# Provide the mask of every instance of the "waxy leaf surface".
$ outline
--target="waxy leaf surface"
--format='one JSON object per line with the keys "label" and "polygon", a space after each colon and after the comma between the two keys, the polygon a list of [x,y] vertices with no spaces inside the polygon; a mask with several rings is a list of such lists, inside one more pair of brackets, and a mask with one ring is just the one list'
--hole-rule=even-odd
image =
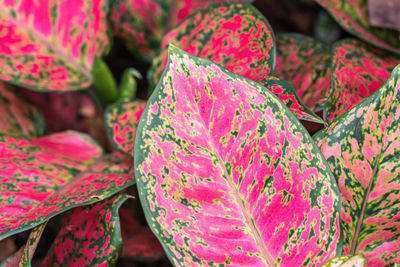
{"label": "waxy leaf surface", "polygon": [[75,208],[66,218],[42,265],[45,266],[114,266],[120,254],[122,245],[120,226],[120,222],[118,212],[119,208],[128,197],[123,194],[118,194],[108,199],[88,206]]}
{"label": "waxy leaf surface", "polygon": [[135,170],[140,198],[150,227],[160,240],[172,262],[178,266],[231,264],[237,266],[265,266],[279,264],[283,266],[304,266],[321,264],[340,252],[339,235],[339,193],[332,175],[322,156],[308,134],[299,122],[276,96],[257,83],[228,71],[210,61],[194,57],[171,45],[169,51],[169,62],[158,86],[145,108],[136,133],[135,150]]}
{"label": "waxy leaf surface", "polygon": [[342,226],[344,234],[344,241],[343,246],[344,254],[362,253],[368,260],[368,266],[383,266],[389,263],[398,262],[400,255],[400,165],[399,161],[400,147],[400,69],[398,65],[395,69],[387,82],[371,96],[336,120],[327,128],[315,135],[315,141],[319,146],[337,180],[340,189],[342,201]]}
{"label": "waxy leaf surface", "polygon": [[143,226],[137,219],[137,212],[133,212],[129,209],[120,208],[121,226],[121,231],[123,243],[122,257],[126,257],[141,261],[154,261],[166,256],[165,253],[160,243],[156,237],[148,226]]}
{"label": "waxy leaf surface", "polygon": [[325,8],[338,23],[347,31],[363,40],[381,48],[395,52],[400,53],[400,42],[397,31],[388,29],[380,28],[371,26],[368,21],[367,0],[316,0],[321,6]]}
{"label": "waxy leaf surface", "polygon": [[45,126],[44,119],[36,107],[35,107],[23,99],[22,95],[18,93],[18,91],[12,87],[4,83],[0,82],[0,133],[10,135],[35,137],[43,135],[45,131]]}
{"label": "waxy leaf surface", "polygon": [[0,78],[9,82],[21,85],[38,90],[61,91],[83,89],[92,83],[91,68],[95,55],[100,56],[108,42],[106,31],[107,25],[106,14],[108,7],[107,0],[68,0],[54,1],[46,0],[36,1],[32,0],[8,1],[2,0],[0,6],[0,22],[2,34],[0,38]]}
{"label": "waxy leaf surface", "polygon": [[66,210],[82,205],[96,202],[113,194],[134,183],[134,178],[132,173],[132,158],[117,153],[105,156],[94,162],[101,154],[101,149],[89,136],[73,132],[66,132],[29,140],[21,138],[6,136],[0,136],[0,205],[2,209],[0,216],[0,240],[10,235],[33,227]]}
{"label": "waxy leaf surface", "polygon": [[382,50],[370,46],[361,41],[354,39],[346,39],[335,43],[333,48],[332,69],[333,90],[326,103],[325,118],[330,123],[337,117],[361,102],[381,87],[384,82],[389,78],[391,72],[396,65],[400,63],[400,57]]}
{"label": "waxy leaf surface", "polygon": [[308,108],[302,101],[298,95],[295,89],[291,83],[287,81],[278,79],[278,78],[272,76],[268,76],[268,77],[258,82],[262,85],[277,96],[290,110],[297,118],[304,120],[319,123],[323,125],[324,121]]}
{"label": "waxy leaf surface", "polygon": [[151,82],[155,85],[157,84],[163,71],[167,61],[168,45],[171,43],[192,55],[199,57],[208,59],[222,66],[228,70],[240,75],[256,81],[261,80],[271,73],[273,69],[275,54],[274,38],[272,30],[269,24],[262,14],[249,4],[245,3],[225,3],[227,4],[214,5],[207,9],[198,12],[184,20],[178,27],[169,32],[163,40],[161,50],[159,56],[153,61]]}
{"label": "waxy leaf surface", "polygon": [[326,99],[326,95],[330,93],[331,85],[331,63],[330,46],[313,38],[298,34],[277,34],[276,45],[277,49],[275,70],[273,75],[291,82],[305,105],[315,111],[321,110]]}
{"label": "waxy leaf surface", "polygon": [[212,4],[219,3],[236,1],[240,2],[245,0],[153,0],[121,0],[119,1],[113,1],[111,13],[111,20],[113,24],[115,34],[125,40],[127,47],[130,51],[135,52],[140,56],[149,58],[154,57],[159,49],[162,38],[169,30],[177,25],[181,21],[193,13],[197,11],[205,8]]}
{"label": "waxy leaf surface", "polygon": [[128,154],[133,156],[134,137],[135,139],[136,130],[140,117],[144,109],[146,102],[142,100],[125,100],[123,99],[110,106],[106,109],[105,116],[105,122],[107,129],[109,137],[116,149],[120,151]]}
{"label": "waxy leaf surface", "polygon": [[0,264],[0,267],[15,267],[19,266],[24,267],[30,267],[31,265],[31,261],[41,237],[44,230],[46,228],[47,222],[44,223],[34,228],[29,235],[28,239],[25,246],[21,247],[18,251],[9,257],[4,261]]}

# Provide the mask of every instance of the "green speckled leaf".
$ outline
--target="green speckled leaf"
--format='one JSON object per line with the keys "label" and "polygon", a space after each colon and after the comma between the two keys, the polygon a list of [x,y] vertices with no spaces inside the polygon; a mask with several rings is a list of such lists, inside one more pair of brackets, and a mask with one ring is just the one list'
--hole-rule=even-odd
{"label": "green speckled leaf", "polygon": [[298,34],[278,34],[276,42],[277,52],[274,75],[280,78],[290,81],[296,89],[298,94],[306,106],[315,111],[322,110],[327,93],[329,96],[331,89],[331,61],[330,46],[313,38]]}
{"label": "green speckled leaf", "polygon": [[192,56],[170,45],[168,64],[160,82],[143,112],[136,135],[135,148],[135,171],[140,198],[149,225],[160,240],[170,259],[175,265],[182,266],[199,265],[272,266],[276,264],[284,266],[300,266],[319,265],[341,252],[339,224],[339,193],[332,175],[317,147],[299,122],[276,96],[257,83],[228,71],[210,61]]}
{"label": "green speckled leaf", "polygon": [[393,30],[375,27],[371,26],[368,21],[367,0],[316,0],[319,4],[325,8],[332,16],[345,30],[370,43],[381,48],[395,52],[400,53],[400,46],[399,33]]}
{"label": "green speckled leaf", "polygon": [[36,137],[43,135],[45,131],[45,125],[43,116],[39,112],[37,108],[26,101],[23,98],[16,89],[4,83],[0,82],[0,133],[10,135]]}
{"label": "green speckled leaf", "polygon": [[42,265],[45,266],[114,266],[120,254],[122,246],[120,223],[118,212],[119,208],[128,197],[124,194],[118,194],[108,199],[88,206],[75,208],[66,218]]}
{"label": "green speckled leaf", "polygon": [[342,226],[344,233],[343,254],[362,253],[369,261],[367,266],[383,266],[389,263],[399,262],[400,254],[400,157],[400,66],[397,66],[386,83],[370,97],[337,119],[327,128],[315,135],[315,141],[319,146],[338,182],[342,200]]}
{"label": "green speckled leaf", "polygon": [[105,114],[105,123],[107,128],[107,132],[111,141],[116,149],[120,151],[128,154],[133,155],[134,138],[136,133],[136,128],[142,113],[146,104],[146,102],[142,100],[137,100],[121,99],[116,103],[108,107],[107,108]]}
{"label": "green speckled leaf", "polygon": [[354,39],[345,39],[334,44],[332,62],[332,84],[333,88],[332,93],[329,97],[326,104],[325,117],[328,122],[332,122],[334,119],[361,102],[382,86],[383,83],[387,80],[395,66],[400,63],[400,56],[389,53],[383,50],[372,47],[361,41]]}

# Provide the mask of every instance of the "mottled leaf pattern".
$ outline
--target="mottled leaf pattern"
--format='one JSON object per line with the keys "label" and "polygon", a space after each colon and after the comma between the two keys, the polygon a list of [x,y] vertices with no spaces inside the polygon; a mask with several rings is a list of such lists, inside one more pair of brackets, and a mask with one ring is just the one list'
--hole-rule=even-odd
{"label": "mottled leaf pattern", "polygon": [[157,260],[165,256],[165,253],[160,243],[152,232],[148,226],[142,226],[134,216],[133,212],[128,209],[120,208],[121,223],[121,227],[123,244],[122,256],[132,258],[136,260],[144,261],[152,261]]}
{"label": "mottled leaf pattern", "polygon": [[66,218],[44,261],[43,266],[114,266],[120,253],[122,245],[121,239],[120,224],[118,212],[119,208],[128,197],[123,194],[118,194],[106,200],[92,205],[75,208]]}
{"label": "mottled leaf pattern", "polygon": [[36,108],[24,100],[22,96],[12,87],[0,82],[0,133],[9,135],[22,136],[37,137],[43,135],[45,131],[45,123],[43,117]]}
{"label": "mottled leaf pattern", "polygon": [[278,77],[290,81],[296,89],[298,94],[304,103],[310,108],[315,111],[321,110],[326,99],[326,94],[330,94],[331,84],[331,61],[330,46],[313,38],[298,34],[278,34],[276,42],[277,51],[276,58],[276,64],[274,74]]}
{"label": "mottled leaf pattern", "polygon": [[277,95],[280,100],[290,109],[297,118],[304,120],[323,124],[325,122],[308,108],[302,101],[298,95],[295,89],[291,83],[287,81],[278,79],[270,75],[269,77],[258,82],[262,85],[269,90]]}
{"label": "mottled leaf pattern", "polygon": [[122,99],[107,108],[105,114],[105,122],[107,129],[108,134],[110,138],[116,149],[120,151],[128,154],[133,155],[134,138],[136,133],[136,128],[142,113],[146,104],[146,102],[142,100],[137,100]]}
{"label": "mottled leaf pattern", "polygon": [[315,141],[319,146],[337,180],[341,192],[342,204],[342,225],[344,232],[344,254],[362,253],[368,260],[368,266],[383,266],[391,262],[398,262],[400,258],[400,166],[399,162],[400,142],[400,129],[399,125],[400,113],[400,67],[398,66],[384,85],[370,97],[333,122],[330,127],[315,135]]}
{"label": "mottled leaf pattern", "polygon": [[125,39],[127,47],[130,51],[135,52],[140,56],[150,58],[155,56],[160,46],[162,38],[169,30],[177,25],[182,20],[196,11],[208,7],[210,4],[237,1],[245,1],[243,0],[161,0],[120,0],[113,2],[111,13],[111,18],[116,35]]}
{"label": "mottled leaf pattern", "polygon": [[14,254],[8,258],[3,262],[0,265],[0,267],[15,267],[19,266],[24,267],[31,266],[31,261],[37,246],[44,230],[46,228],[47,222],[44,223],[34,228],[31,232],[28,238],[26,245],[22,247]]}
{"label": "mottled leaf pattern", "polygon": [[194,57],[171,45],[168,64],[159,85],[147,104],[138,127],[135,144],[135,169],[140,197],[149,225],[161,241],[172,262],[178,266],[199,265],[272,266],[276,264],[286,266],[319,265],[340,252],[339,231],[339,193],[333,177],[313,141],[297,120],[275,95],[254,82],[223,69],[210,61]]}
{"label": "mottled leaf pattern", "polygon": [[367,259],[362,255],[354,255],[356,256],[348,255],[344,255],[333,258],[324,264],[320,267],[365,267],[367,262]]}
{"label": "mottled leaf pattern", "polygon": [[400,41],[398,37],[398,32],[393,30],[380,28],[371,26],[368,21],[367,0],[316,0],[319,4],[325,8],[332,16],[345,30],[370,43],[374,45],[391,51],[400,53]]}
{"label": "mottled leaf pattern", "polygon": [[245,3],[225,3],[227,4],[214,5],[207,9],[198,12],[183,21],[178,27],[173,30],[163,39],[161,52],[157,58],[153,61],[151,83],[157,84],[167,61],[168,44],[172,43],[192,55],[208,59],[222,66],[228,70],[252,80],[258,81],[263,79],[272,72],[274,66],[275,54],[274,38],[272,30],[266,19],[252,5]]}
{"label": "mottled leaf pattern", "polygon": [[108,42],[106,31],[107,26],[106,15],[108,9],[107,0],[65,0],[57,1],[43,0],[39,1],[29,0],[2,0],[0,7],[0,27],[2,34],[0,38],[0,79],[13,83],[38,90],[64,91],[81,89],[90,86],[92,79],[90,72],[95,55],[100,56]]}
{"label": "mottled leaf pattern", "polygon": [[400,63],[400,57],[382,50],[370,46],[356,39],[346,39],[335,43],[333,48],[332,71],[333,88],[332,93],[328,99],[326,104],[325,117],[327,121],[331,122],[337,117],[358,104],[378,89],[388,78],[391,72],[396,65]]}
{"label": "mottled leaf pattern", "polygon": [[[118,153],[104,156],[94,163],[92,162],[101,155],[101,150],[93,140],[85,135],[73,132],[67,132],[30,140],[6,136],[0,136],[0,205],[2,209],[0,216],[0,239],[33,227],[64,211],[81,205],[93,203],[103,199],[119,191],[135,182],[132,172],[132,158]],[[87,166],[93,163],[88,169]]]}

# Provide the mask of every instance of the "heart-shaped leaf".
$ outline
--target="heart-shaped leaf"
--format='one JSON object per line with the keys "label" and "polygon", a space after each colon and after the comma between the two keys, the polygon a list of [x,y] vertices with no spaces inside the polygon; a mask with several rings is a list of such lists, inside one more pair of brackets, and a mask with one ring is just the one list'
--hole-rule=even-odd
{"label": "heart-shaped leaf", "polygon": [[192,55],[208,59],[235,73],[253,80],[257,81],[261,80],[273,71],[275,56],[274,36],[271,28],[268,22],[261,13],[248,3],[226,3],[211,6],[207,9],[198,12],[187,18],[176,28],[166,35],[162,43],[160,55],[153,62],[150,80],[154,84],[150,86],[155,87],[159,80],[167,61],[168,45],[171,43],[184,50]]}
{"label": "heart-shaped leaf", "polygon": [[30,140],[7,136],[0,136],[0,205],[2,209],[0,216],[0,239],[21,231],[29,229],[68,209],[86,204],[91,204],[112,195],[135,182],[132,172],[132,158],[119,154],[107,155],[95,162],[93,161],[101,155],[101,149],[92,139],[85,135],[74,132],[66,132]]}
{"label": "heart-shaped leaf", "polygon": [[324,124],[324,121],[308,108],[302,101],[298,95],[295,89],[291,83],[287,81],[278,79],[270,75],[269,77],[258,82],[262,85],[277,96],[290,110],[297,118],[308,121]]}
{"label": "heart-shaped leaf", "polygon": [[207,60],[194,57],[171,45],[169,52],[169,62],[157,88],[146,106],[139,124],[135,142],[135,169],[141,201],[149,225],[161,241],[172,262],[179,266],[232,264],[238,266],[272,266],[276,264],[288,266],[317,265],[340,253],[339,230],[339,193],[333,177],[321,154],[301,124],[275,95],[257,83],[230,72]]}
{"label": "heart-shaped leaf", "polygon": [[87,206],[75,208],[66,218],[42,265],[44,266],[114,266],[121,251],[122,244],[118,211],[120,207],[127,198],[126,194],[118,194],[104,201]]}
{"label": "heart-shaped leaf", "polygon": [[325,117],[328,122],[332,122],[337,117],[361,102],[382,86],[382,85],[389,77],[391,72],[396,65],[400,63],[400,57],[382,50],[370,46],[356,39],[346,39],[335,43],[333,48],[332,71],[333,90],[326,103]]}
{"label": "heart-shaped leaf", "polygon": [[400,41],[398,37],[398,33],[394,30],[380,28],[371,26],[368,21],[367,0],[350,0],[346,1],[340,0],[316,0],[321,6],[325,8],[338,23],[348,32],[355,35],[363,40],[381,48],[395,52],[400,53]]}
{"label": "heart-shaped leaf", "polygon": [[113,24],[115,34],[124,39],[128,49],[132,52],[149,59],[155,56],[160,46],[162,38],[169,30],[177,25],[181,21],[198,10],[203,9],[215,3],[219,3],[237,1],[246,1],[244,0],[166,0],[162,1],[156,0],[146,0],[142,1],[132,0],[122,0],[118,1],[112,1],[111,20]]}
{"label": "heart-shaped leaf", "polygon": [[0,22],[2,33],[0,51],[0,79],[13,83],[38,90],[64,91],[81,89],[89,86],[92,82],[91,68],[95,55],[100,56],[108,42],[106,31],[107,27],[106,15],[108,7],[106,0],[93,1],[89,0],[77,0],[59,1],[41,0],[40,3],[30,0],[22,0],[20,1],[3,1],[0,8]]}
{"label": "heart-shaped leaf", "polygon": [[341,193],[342,203],[342,224],[344,232],[343,248],[345,254],[363,253],[369,260],[367,266],[383,266],[391,262],[398,262],[400,255],[400,165],[399,161],[400,141],[400,129],[399,125],[400,111],[400,66],[398,66],[384,85],[370,97],[337,119],[327,128],[315,135],[315,141],[319,146],[338,182]]}
{"label": "heart-shaped leaf", "polygon": [[44,223],[34,228],[29,235],[28,239],[25,246],[21,247],[18,251],[9,257],[4,261],[0,264],[0,267],[15,267],[19,266],[24,267],[30,267],[32,258],[44,230],[47,224],[47,222]]}
{"label": "heart-shaped leaf", "polygon": [[330,46],[313,38],[298,34],[278,34],[276,42],[277,49],[276,64],[274,74],[278,77],[290,81],[296,89],[297,93],[305,104],[314,111],[318,111],[323,108],[326,95],[330,94],[331,84],[331,61]]}
{"label": "heart-shaped leaf", "polygon": [[116,149],[120,151],[128,154],[133,156],[133,151],[134,139],[136,132],[136,128],[142,113],[146,104],[146,102],[142,100],[128,100],[123,99],[108,107],[107,108],[105,114],[105,122],[107,130],[109,137]]}
{"label": "heart-shaped leaf", "polygon": [[22,136],[37,137],[43,135],[45,131],[45,124],[43,116],[39,112],[36,107],[35,107],[24,100],[21,94],[12,87],[0,82],[0,133],[9,135]]}

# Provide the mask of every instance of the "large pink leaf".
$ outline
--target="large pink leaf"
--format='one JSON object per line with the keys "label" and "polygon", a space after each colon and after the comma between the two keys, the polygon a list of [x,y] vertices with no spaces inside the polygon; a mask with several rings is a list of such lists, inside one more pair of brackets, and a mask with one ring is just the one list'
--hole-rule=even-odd
{"label": "large pink leaf", "polygon": [[116,149],[120,151],[128,154],[133,155],[134,138],[136,133],[136,128],[142,113],[146,104],[146,102],[142,100],[134,99],[136,100],[122,99],[116,103],[108,107],[107,108],[105,114],[105,122],[107,129],[108,134],[110,138]]}
{"label": "large pink leaf", "polygon": [[100,56],[108,42],[106,31],[107,27],[106,15],[108,7],[106,0],[62,0],[58,1],[46,0],[37,1],[31,0],[2,0],[0,6],[0,28],[2,33],[0,39],[0,79],[38,90],[53,90],[60,91],[81,89],[89,86],[92,82],[91,69],[95,55]]}
{"label": "large pink leaf", "polygon": [[235,73],[253,80],[258,81],[263,79],[272,72],[274,66],[275,54],[275,46],[274,35],[268,22],[261,13],[248,3],[226,3],[211,6],[207,9],[197,12],[183,21],[179,26],[168,33],[163,40],[159,56],[153,61],[151,81],[154,85],[157,84],[167,62],[168,45],[171,43],[192,55],[208,59],[218,64]]}
{"label": "large pink leaf", "polygon": [[386,83],[370,97],[337,119],[327,128],[315,135],[315,140],[319,146],[337,180],[341,192],[342,206],[343,249],[345,254],[353,254],[361,253],[369,260],[367,266],[384,266],[390,263],[400,263],[400,163],[399,159],[400,139],[400,66],[397,66]]}
{"label": "large pink leaf", "polygon": [[121,250],[122,243],[121,236],[118,209],[127,198],[125,194],[118,194],[106,200],[92,205],[76,208],[66,217],[64,222],[44,261],[43,266],[111,266],[115,265]]}
{"label": "large pink leaf", "polygon": [[237,1],[246,1],[244,0],[166,0],[162,1],[156,0],[122,0],[113,2],[111,13],[111,18],[116,35],[124,39],[129,50],[136,53],[140,56],[149,58],[156,55],[160,45],[162,38],[169,30],[177,25],[181,21],[196,11],[207,7],[215,3],[219,3]]}
{"label": "large pink leaf", "polygon": [[172,262],[178,266],[230,264],[236,266],[298,266],[319,265],[340,252],[339,232],[339,193],[333,177],[321,154],[311,138],[293,115],[275,95],[258,84],[224,69],[210,61],[194,57],[171,45],[169,52],[169,62],[157,88],[146,106],[139,124],[135,142],[135,169],[140,197],[149,225],[160,240]]}
{"label": "large pink leaf", "polygon": [[93,203],[111,195],[134,183],[134,179],[131,173],[132,159],[119,154],[107,155],[94,162],[101,154],[101,149],[92,139],[85,135],[74,132],[67,132],[34,139],[28,139],[6,136],[0,136],[0,205],[2,209],[0,216],[0,239],[33,227],[64,211],[77,206]]}
{"label": "large pink leaf", "polygon": [[12,87],[0,82],[0,133],[11,135],[35,137],[43,135],[45,130],[45,125],[44,120],[37,108],[25,101],[21,95]]}
{"label": "large pink leaf", "polygon": [[333,48],[332,69],[332,74],[333,88],[332,93],[327,100],[325,114],[327,121],[331,122],[337,117],[358,104],[378,89],[388,78],[391,72],[396,65],[400,63],[400,56],[389,53],[380,49],[375,48],[355,39],[346,39],[336,43]]}
{"label": "large pink leaf", "polygon": [[297,34],[281,34],[277,36],[277,53],[275,70],[274,74],[278,77],[290,81],[296,89],[297,93],[305,104],[310,108],[315,111],[321,110],[327,94],[329,95],[331,90],[331,59],[330,46],[313,38]]}
{"label": "large pink leaf", "polygon": [[319,4],[325,8],[332,16],[345,30],[370,43],[376,46],[399,53],[400,53],[400,41],[398,37],[398,32],[393,30],[375,27],[369,24],[367,6],[367,0],[316,0]]}

